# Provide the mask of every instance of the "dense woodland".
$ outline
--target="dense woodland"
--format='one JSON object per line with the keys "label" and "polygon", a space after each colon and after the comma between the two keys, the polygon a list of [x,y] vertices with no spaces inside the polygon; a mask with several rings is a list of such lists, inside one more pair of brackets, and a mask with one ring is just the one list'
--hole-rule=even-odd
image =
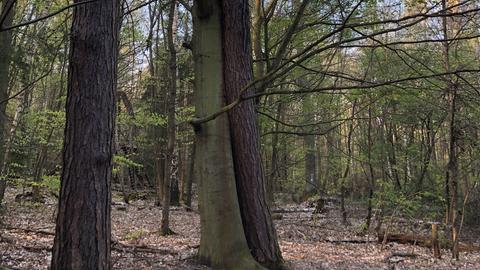
{"label": "dense woodland", "polygon": [[0,0],[0,269],[288,269],[480,269],[480,145],[480,1],[476,0],[146,0]]}

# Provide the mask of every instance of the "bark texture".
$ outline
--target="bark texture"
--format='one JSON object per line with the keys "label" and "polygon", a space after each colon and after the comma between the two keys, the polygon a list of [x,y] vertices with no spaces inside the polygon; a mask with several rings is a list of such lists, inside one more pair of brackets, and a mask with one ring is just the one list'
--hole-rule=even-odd
{"label": "bark texture", "polygon": [[[6,131],[5,133],[7,118],[6,113],[7,101],[9,89],[9,84],[10,80],[9,73],[11,59],[12,41],[12,31],[7,31],[5,32],[0,32],[0,174],[3,167],[5,160],[4,160],[6,148]],[[15,8],[15,1],[9,0],[1,1],[0,18],[5,18],[4,25],[11,25],[13,21]],[[1,174],[0,177],[0,204],[2,203],[6,186],[6,181]]]}
{"label": "bark texture", "polygon": [[[303,198],[305,199],[315,194],[318,183],[316,169],[316,139],[314,135],[307,135],[303,137],[305,152],[305,156],[304,183]],[[313,122],[314,118],[312,111],[315,110],[313,102],[312,97],[307,95],[304,99],[302,106],[304,117],[305,123]],[[300,85],[306,85],[306,82],[301,78],[297,80]],[[305,131],[307,132],[310,130],[306,127]]]}
{"label": "bark texture", "polygon": [[61,178],[61,187],[51,269],[110,269],[110,235],[111,231],[110,214],[111,193],[110,188],[114,142],[116,75],[119,1],[102,0],[76,7],[74,11],[71,39],[68,92],[67,94],[65,138],[63,153],[63,166]]}
{"label": "bark texture", "polygon": [[[199,205],[201,217],[201,238],[199,252],[199,257],[202,262],[208,264],[217,269],[263,269],[253,258],[249,251],[242,224],[236,189],[228,117],[224,114],[211,121],[195,126],[196,141],[195,171],[199,189]],[[194,45],[195,67],[195,95],[196,117],[203,117],[219,110],[225,103],[223,89],[222,33],[220,1],[195,1],[194,12]]]}
{"label": "bark texture", "polygon": [[191,153],[191,155],[188,166],[188,171],[186,179],[185,196],[184,194],[185,200],[185,204],[187,211],[193,210],[192,209],[192,195],[193,185],[195,174],[195,164],[194,160],[196,155],[196,144],[195,139],[191,147],[192,148]]}
{"label": "bark texture", "polygon": [[176,56],[175,40],[177,24],[177,0],[171,0],[167,33],[169,56],[168,63],[169,61],[169,91],[167,97],[168,101],[167,104],[168,108],[167,127],[168,140],[167,144],[165,164],[165,176],[163,189],[163,193],[161,229],[161,235],[167,235],[171,233],[169,226],[169,211],[171,196],[171,184],[176,181],[173,163],[174,163],[175,152],[176,130],[175,112],[176,106],[177,61]]}
{"label": "bark texture", "polygon": [[[277,269],[283,267],[283,262],[271,216],[267,202],[260,150],[258,129],[256,122],[255,101],[251,99],[244,102],[228,112],[230,126],[235,174],[238,196],[245,235],[251,252],[255,259],[263,265],[271,269]],[[241,95],[242,88],[253,80],[253,74],[251,48],[249,29],[250,14],[247,0],[233,0],[231,1],[222,1],[223,41],[223,59],[224,93],[228,104],[234,101]],[[253,88],[243,94],[252,94]]]}

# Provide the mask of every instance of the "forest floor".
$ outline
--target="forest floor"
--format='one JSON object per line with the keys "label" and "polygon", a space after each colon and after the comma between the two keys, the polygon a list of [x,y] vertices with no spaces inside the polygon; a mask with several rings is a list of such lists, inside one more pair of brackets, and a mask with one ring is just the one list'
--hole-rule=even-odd
{"label": "forest floor", "polygon": [[[480,253],[461,253],[459,261],[451,260],[450,252],[442,249],[442,259],[434,259],[429,248],[392,243],[378,244],[374,235],[359,236],[358,232],[362,222],[360,211],[349,209],[352,214],[349,219],[350,225],[342,226],[338,208],[330,205],[323,214],[314,214],[304,205],[282,205],[282,219],[275,221],[280,243],[284,258],[293,270],[328,269],[441,269],[466,269],[471,270],[480,269]],[[171,213],[171,228],[176,234],[164,237],[158,235],[158,230],[161,218],[161,208],[154,206],[153,200],[136,200],[127,205],[120,203],[120,197],[114,194],[114,204],[112,208],[112,259],[113,269],[131,270],[150,269],[210,269],[196,263],[195,258],[200,239],[199,215],[197,211],[188,212],[179,207],[173,207]],[[10,269],[47,269],[51,258],[51,246],[54,238],[55,198],[46,198],[44,205],[15,201],[15,197],[20,191],[10,189],[6,195],[6,203],[0,221],[0,267],[6,267]]]}

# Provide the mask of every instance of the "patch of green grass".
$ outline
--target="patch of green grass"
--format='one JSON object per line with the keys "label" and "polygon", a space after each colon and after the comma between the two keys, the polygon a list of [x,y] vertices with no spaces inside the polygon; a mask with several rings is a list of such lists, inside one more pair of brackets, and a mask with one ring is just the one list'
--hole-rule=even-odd
{"label": "patch of green grass", "polygon": [[143,237],[147,235],[147,232],[145,230],[141,229],[139,230],[131,231],[126,235],[126,239],[130,241],[134,241],[138,240]]}

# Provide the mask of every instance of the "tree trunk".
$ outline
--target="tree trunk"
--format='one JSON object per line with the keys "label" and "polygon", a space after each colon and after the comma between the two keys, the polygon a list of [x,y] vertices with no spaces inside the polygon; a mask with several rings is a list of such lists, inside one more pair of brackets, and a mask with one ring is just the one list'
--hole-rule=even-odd
{"label": "tree trunk", "polygon": [[[387,147],[387,163],[389,167],[389,173],[394,182],[396,189],[400,191],[402,187],[397,166],[396,141],[395,130],[396,128],[394,123],[387,124],[385,122],[384,124],[386,132],[386,138],[389,144]],[[384,117],[384,121],[386,120]]]}
{"label": "tree trunk", "polygon": [[[453,242],[452,251],[452,257],[457,260],[459,259],[457,217],[457,190],[459,174],[458,173],[458,167],[457,146],[460,133],[456,118],[457,106],[457,85],[449,78],[447,82],[448,119],[449,142],[448,147],[448,161],[446,171],[446,195],[448,204],[447,207],[447,223],[449,222],[451,226],[451,237]],[[446,72],[448,72],[452,69],[450,62],[450,44],[446,41],[449,37],[448,22],[446,17],[442,17],[442,27],[444,40],[443,45],[444,67]],[[442,0],[442,8],[447,14],[448,0]]]}
{"label": "tree trunk", "polygon": [[375,182],[375,178],[371,155],[372,155],[373,140],[372,139],[372,109],[370,104],[368,107],[368,120],[367,143],[367,159],[369,171],[368,176],[369,174],[368,193],[368,201],[366,221],[366,230],[369,230],[371,223],[372,211],[373,205],[373,201]]}
{"label": "tree trunk", "polygon": [[179,143],[178,148],[179,148],[178,153],[178,183],[178,191],[179,189],[178,196],[178,200],[179,204],[180,202],[184,203],[185,197],[184,199],[185,189],[185,184],[186,168],[185,164],[186,156],[186,150],[187,148],[183,143]]}
{"label": "tree trunk", "polygon": [[61,187],[51,269],[111,269],[110,250],[111,224],[110,217],[112,157],[114,152],[114,136],[118,33],[119,29],[119,1],[100,0],[96,2],[77,6],[74,10],[70,49],[69,79],[67,96],[65,138],[63,153],[63,167],[61,177]]}
{"label": "tree trunk", "polygon": [[[211,121],[194,126],[196,138],[196,152],[195,161],[196,171],[199,188],[199,204],[201,220],[201,238],[199,252],[199,257],[202,262],[210,265],[214,268],[225,269],[263,269],[251,256],[244,233],[235,183],[235,178],[228,117],[224,114]],[[225,103],[224,96],[222,71],[225,70],[222,59],[222,32],[221,1],[200,0],[194,2],[194,38],[195,76],[196,98],[195,96],[196,117],[202,117],[218,111]],[[246,15],[245,20],[250,19]]]}
{"label": "tree trunk", "polygon": [[[253,100],[247,100],[228,112],[231,133],[233,156],[238,196],[244,229],[248,244],[252,254],[258,262],[271,269],[282,268],[283,260],[281,254],[266,198],[264,178],[260,150],[258,129],[256,122],[255,104]],[[253,80],[253,73],[249,32],[249,17],[248,0],[236,0],[234,1],[222,1],[223,13],[223,55],[224,65],[223,69],[224,81],[224,93],[229,104],[240,97],[242,88]],[[244,94],[252,93],[252,88]]]}
{"label": "tree trunk", "polygon": [[[32,196],[33,200],[38,202],[42,201],[41,190],[41,186],[43,173],[45,165],[48,155],[49,147],[48,147],[52,138],[55,128],[54,127],[50,128],[50,129],[45,142],[40,145],[35,162],[33,172],[34,170],[33,178],[34,184],[32,190]],[[46,101],[46,107],[45,105],[47,111],[57,111],[60,109],[56,101],[56,99],[61,97],[63,91],[61,91],[57,97],[57,87],[53,87],[50,92]],[[62,66],[60,72],[62,72],[61,84],[59,88],[61,90],[63,85],[63,68]]]}
{"label": "tree trunk", "polygon": [[[280,129],[280,124],[275,120],[274,127],[274,134],[272,134],[272,144],[270,172],[269,176],[267,179],[266,192],[267,190],[267,199],[270,207],[274,202],[274,194],[277,184],[277,180],[280,176],[279,160],[279,136],[278,132]],[[283,111],[283,104],[280,100],[277,106],[276,119],[280,119]]]}
{"label": "tree trunk", "polygon": [[435,144],[435,133],[433,129],[432,117],[430,114],[425,121],[424,132],[425,133],[424,137],[423,142],[425,148],[425,152],[423,155],[423,160],[417,181],[416,188],[415,186],[417,192],[423,190],[424,180],[426,178],[427,174],[432,158],[434,152]]}
{"label": "tree trunk", "polygon": [[258,79],[263,77],[265,73],[265,64],[264,57],[262,51],[262,39],[261,41],[262,25],[264,20],[263,13],[263,5],[262,0],[254,0],[254,5],[252,30],[252,41],[253,53],[255,57],[256,63],[255,74],[255,78]]}
{"label": "tree trunk", "polygon": [[50,141],[52,137],[54,131],[53,127],[50,131],[45,144],[41,146],[37,155],[36,161],[34,167],[34,171],[33,180],[35,184],[34,185],[32,189],[32,196],[34,201],[39,202],[42,200],[41,195],[41,190],[40,185],[42,181],[43,169],[44,169],[47,156],[48,152],[48,144]]}
{"label": "tree trunk", "polygon": [[[5,139],[6,135],[5,129],[7,120],[6,113],[9,85],[10,79],[9,74],[11,58],[12,40],[12,31],[7,31],[5,32],[0,32],[0,173],[5,161],[4,158],[5,157],[6,145]],[[11,25],[13,21],[15,9],[15,1],[9,0],[3,0],[0,12],[0,17],[4,17],[5,12],[8,12],[4,21],[4,25]],[[0,206],[3,200],[6,187],[6,180],[5,175],[0,174],[0,204]]]}
{"label": "tree trunk", "polygon": [[[154,147],[156,151],[154,166],[154,171],[157,188],[157,205],[159,205],[163,202],[164,190],[164,183],[169,175],[165,175],[166,167],[165,169],[166,161],[166,148],[167,146],[164,139],[168,136],[166,126],[156,126],[154,129]],[[168,68],[162,70],[160,58],[160,49],[158,41],[156,44],[155,75],[155,83],[153,86],[153,93],[152,100],[153,110],[156,114],[163,115],[167,113],[166,103],[167,97],[166,91],[162,91],[163,89],[162,78],[168,77]],[[162,15],[162,9],[158,13],[156,34],[158,40],[160,34],[166,34],[164,33],[160,33],[160,21],[163,20]]]}
{"label": "tree trunk", "polygon": [[194,169],[195,167],[195,162],[194,162],[196,154],[196,144],[195,139],[192,145],[192,149],[190,159],[190,161],[188,165],[188,171],[186,179],[186,184],[185,193],[184,198],[185,196],[185,205],[188,212],[192,209],[192,193],[193,183],[195,175]]}
{"label": "tree trunk", "polygon": [[[307,135],[303,137],[305,152],[304,183],[303,197],[308,198],[316,193],[316,186],[318,181],[316,173],[316,143],[314,135]],[[304,98],[302,105],[303,114],[305,123],[312,122],[312,111],[314,107],[313,102],[311,97],[307,95]],[[299,80],[300,85],[304,85],[307,83],[300,79]],[[308,129],[304,130],[308,132]]]}
{"label": "tree trunk", "polygon": [[167,235],[171,233],[169,226],[169,211],[171,195],[171,185],[173,181],[176,181],[176,175],[174,169],[175,148],[176,136],[176,123],[175,119],[176,99],[177,64],[175,43],[177,16],[177,0],[172,0],[170,6],[167,34],[169,55],[168,61],[169,71],[168,73],[169,77],[169,91],[167,97],[168,114],[167,123],[167,129],[168,139],[166,153],[163,191],[161,230],[161,235]]}
{"label": "tree trunk", "polygon": [[348,126],[347,137],[347,163],[344,171],[342,176],[341,185],[341,203],[342,221],[343,225],[348,225],[346,206],[345,208],[346,185],[346,180],[350,173],[350,165],[351,167],[353,153],[352,148],[352,137],[354,129],[354,121],[353,119],[355,115],[357,100],[354,100],[352,104],[351,115],[350,114],[351,119]]}

